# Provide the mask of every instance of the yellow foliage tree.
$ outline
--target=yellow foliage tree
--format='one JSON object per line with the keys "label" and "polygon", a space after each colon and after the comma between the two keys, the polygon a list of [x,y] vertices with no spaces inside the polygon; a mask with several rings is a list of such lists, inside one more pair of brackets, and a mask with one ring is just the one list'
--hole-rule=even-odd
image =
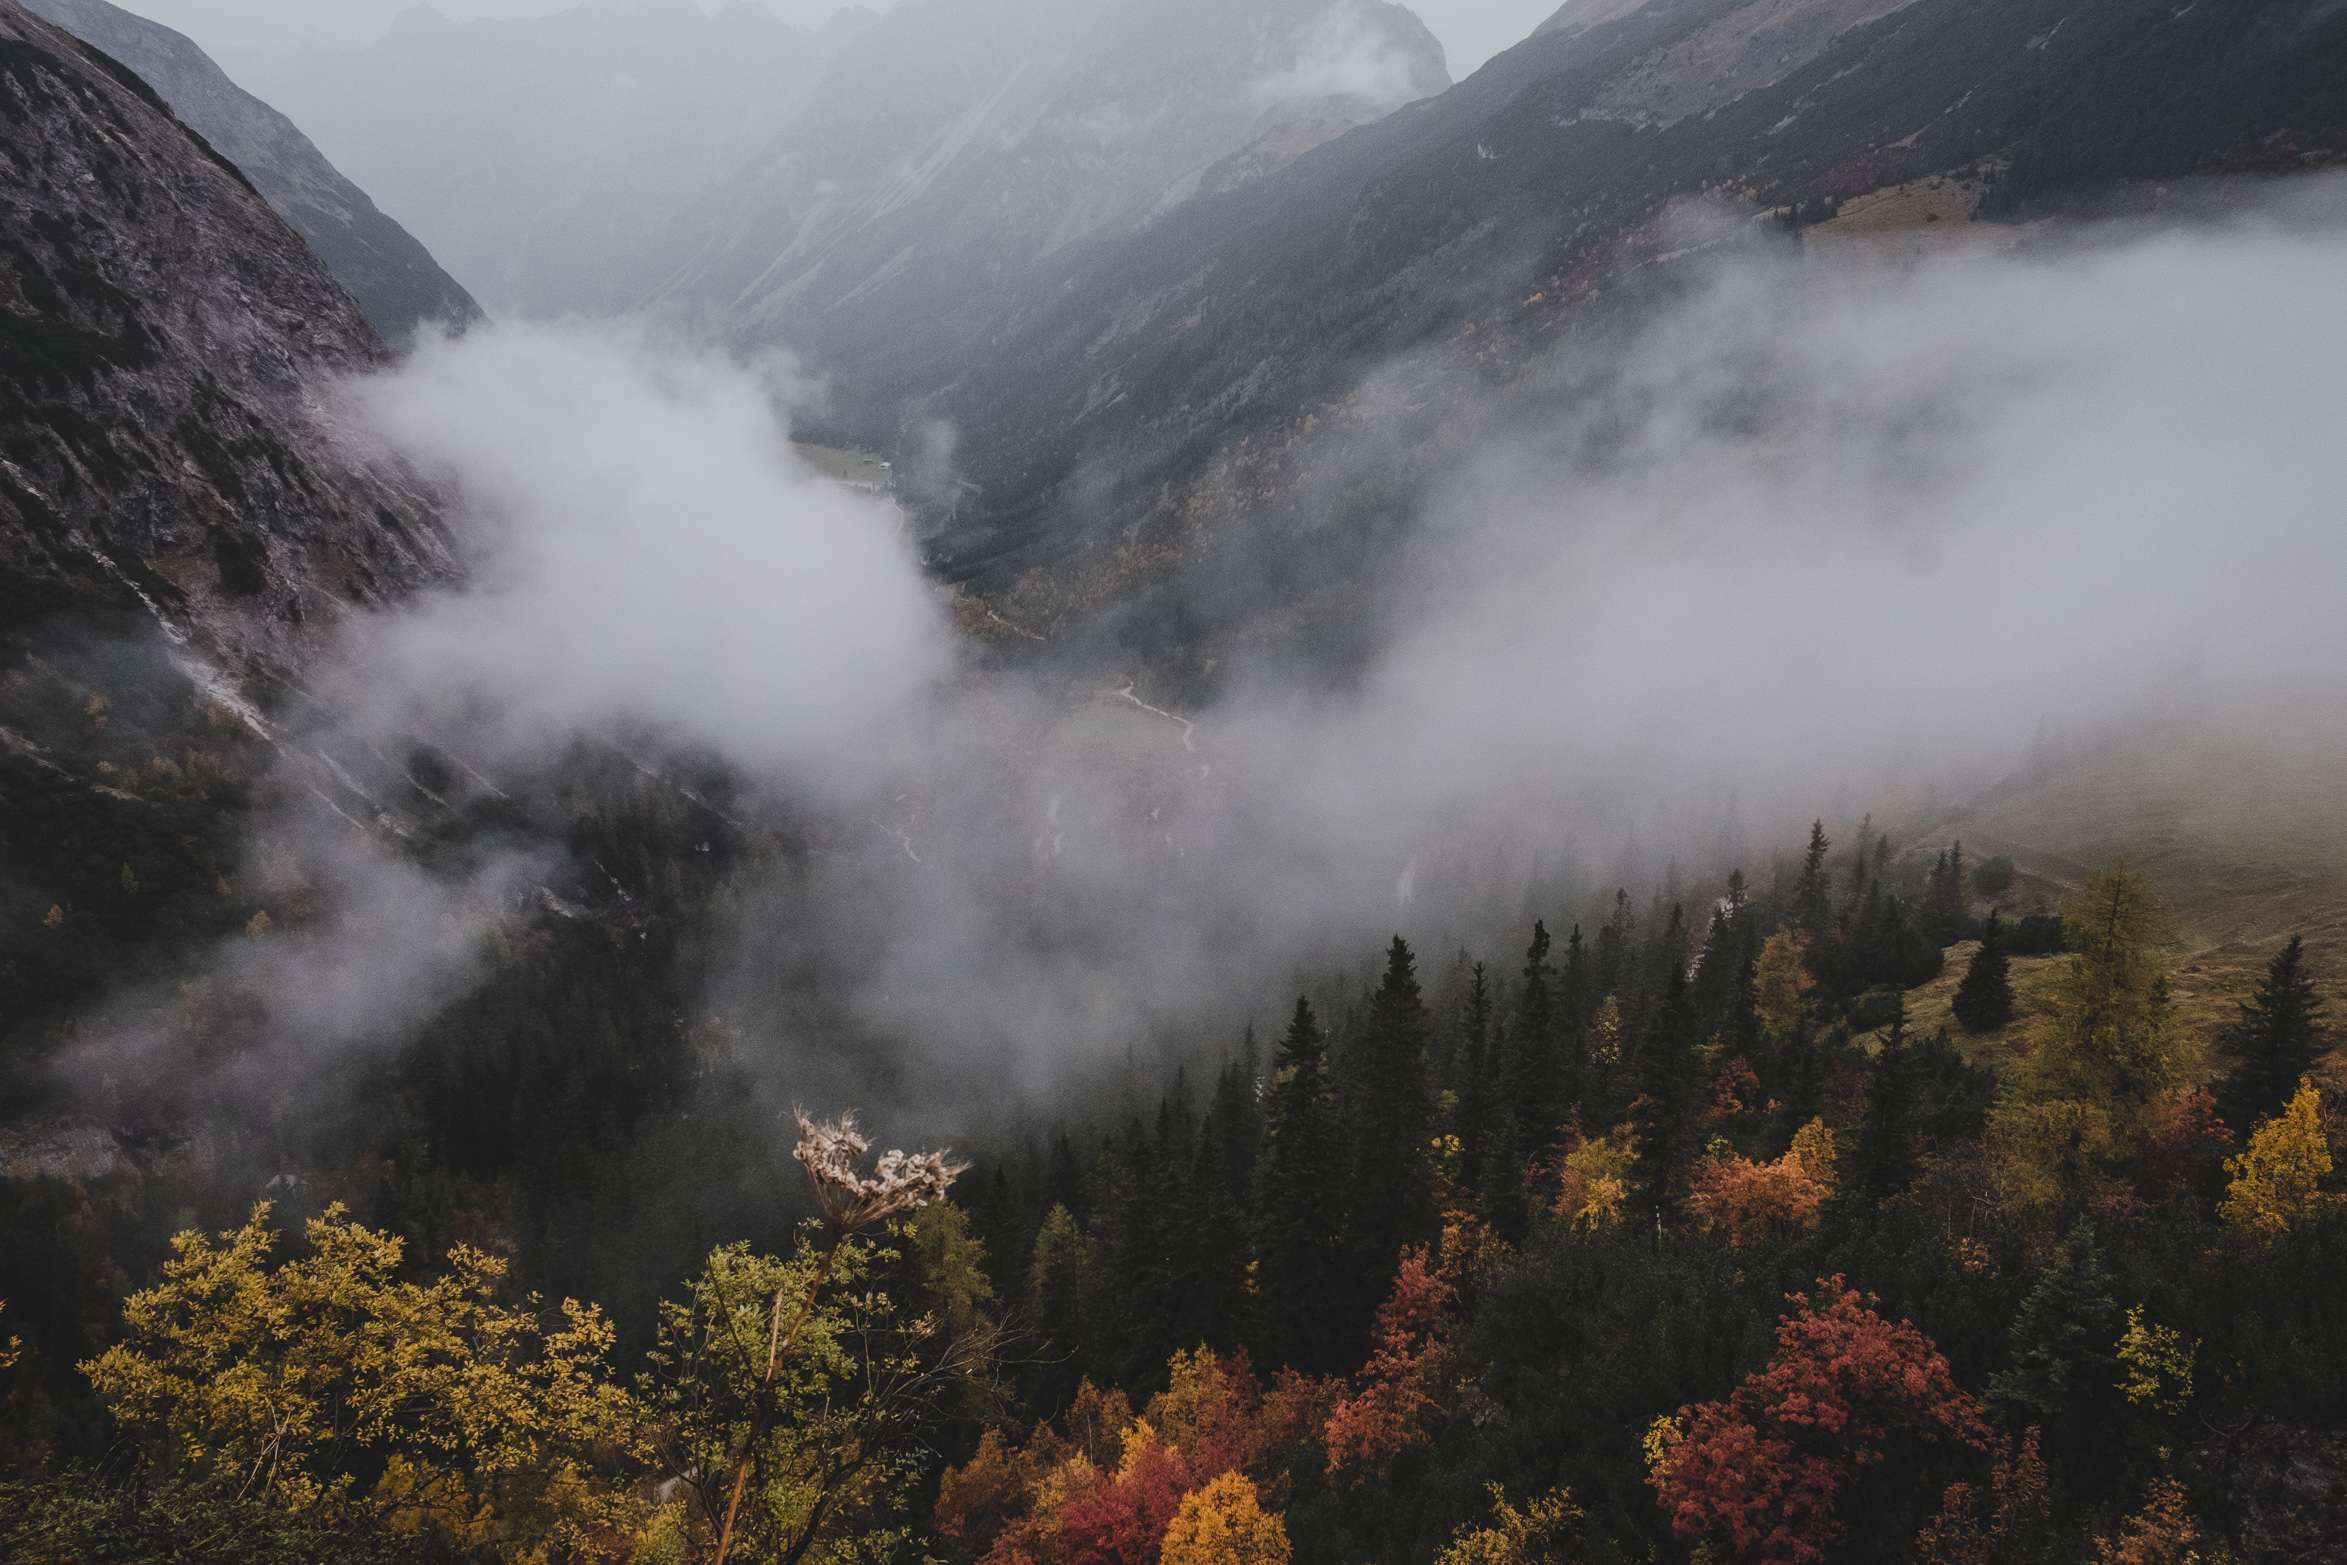
{"label": "yellow foliage tree", "polygon": [[1280,1516],[1263,1511],[1255,1485],[1237,1472],[1226,1472],[1185,1496],[1167,1528],[1160,1548],[1160,1565],[1287,1565],[1291,1548]]}
{"label": "yellow foliage tree", "polygon": [[2116,1386],[2130,1403],[2165,1414],[2181,1414],[2192,1397],[2197,1345],[2174,1328],[2147,1321],[2142,1305],[2130,1306],[2125,1328],[2115,1348],[2121,1374]]}
{"label": "yellow foliage tree", "polygon": [[1815,984],[1805,965],[1805,941],[1797,934],[1782,930],[1767,937],[1758,956],[1754,979],[1754,998],[1757,1015],[1771,1040],[1782,1043],[1795,1036],[1803,1019],[1807,993]]}
{"label": "yellow foliage tree", "polygon": [[1555,1489],[1520,1507],[1509,1501],[1502,1486],[1491,1485],[1492,1517],[1487,1523],[1463,1527],[1436,1557],[1435,1565],[1560,1565],[1590,1557],[1585,1538],[1585,1516],[1566,1488]]}
{"label": "yellow foliage tree", "polygon": [[2169,1030],[2163,953],[2173,938],[2172,918],[2145,876],[2117,864],[2094,874],[2062,911],[2065,940],[2074,949],[2045,998],[2020,1075],[2029,1096],[2040,1101],[2076,1100],[2102,1106],[2122,1117],[2145,1108],[2175,1080],[2177,1064]]}
{"label": "yellow foliage tree", "polygon": [[636,1507],[625,1486],[598,1481],[592,1453],[632,1448],[633,1403],[607,1372],[613,1329],[597,1308],[565,1300],[551,1321],[534,1294],[515,1307],[497,1301],[506,1263],[465,1245],[450,1251],[447,1272],[424,1281],[401,1280],[402,1241],[352,1222],[338,1205],[305,1224],[306,1256],[280,1260],[266,1202],[216,1243],[193,1230],[176,1236],[160,1283],[125,1300],[125,1340],[81,1366],[126,1432],[149,1439],[201,1484],[291,1510],[350,1510],[408,1528],[435,1523],[465,1542],[517,1557],[568,1547],[594,1532],[633,1521]]}
{"label": "yellow foliage tree", "polygon": [[2179,1057],[2171,1032],[2163,958],[2174,931],[2167,909],[2143,875],[2121,865],[2098,871],[2063,908],[2063,931],[2073,953],[2060,969],[2028,1034],[2029,1050],[2011,1076],[1989,1126],[1993,1178],[2008,1203],[2031,1208],[2052,1205],[2073,1194],[2090,1175],[2137,1144],[2162,1093],[2179,1084]]}
{"label": "yellow foliage tree", "polygon": [[2219,1212],[2234,1227],[2264,1238],[2277,1237],[2335,1200],[2320,1189],[2320,1182],[2333,1171],[2333,1158],[2321,1121],[2321,1099],[2310,1079],[2302,1079],[2297,1091],[2281,1113],[2256,1130],[2244,1152],[2226,1161],[2230,1182]]}
{"label": "yellow foliage tree", "polygon": [[1630,1176],[1637,1162],[1635,1142],[1625,1131],[1612,1137],[1597,1137],[1584,1141],[1564,1158],[1555,1212],[1581,1231],[1600,1231],[1620,1225],[1626,1215]]}
{"label": "yellow foliage tree", "polygon": [[1829,1193],[1836,1187],[1837,1147],[1834,1131],[1819,1118],[1814,1117],[1795,1133],[1789,1153],[1814,1181]]}
{"label": "yellow foliage tree", "polygon": [[2175,1479],[2162,1477],[2150,1482],[2145,1507],[2127,1519],[2117,1537],[2097,1537],[2094,1541],[2093,1565],[2205,1565],[2212,1565],[2220,1556],[2203,1548],[2200,1530],[2192,1515],[2183,1485]]}

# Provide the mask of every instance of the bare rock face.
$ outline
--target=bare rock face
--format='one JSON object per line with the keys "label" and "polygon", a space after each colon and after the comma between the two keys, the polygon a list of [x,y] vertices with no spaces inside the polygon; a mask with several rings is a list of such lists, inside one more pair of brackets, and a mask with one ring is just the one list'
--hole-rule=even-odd
{"label": "bare rock face", "polygon": [[2340,1539],[2347,1536],[2347,1430],[2321,1429],[2262,1421],[2229,1438],[2211,1439],[2203,1453],[2238,1515],[2237,1543],[2247,1557],[2255,1561],[2302,1562],[2336,1559]]}
{"label": "bare rock face", "polygon": [[234,671],[292,660],[343,603],[381,600],[451,567],[450,551],[423,495],[392,473],[345,455],[316,400],[318,385],[382,362],[387,351],[351,297],[235,167],[182,125],[135,74],[10,0],[0,0],[0,637],[17,646],[35,623],[76,616],[148,620],[170,645]]}
{"label": "bare rock face", "polygon": [[293,121],[240,87],[185,35],[102,0],[28,0],[27,9],[57,24],[136,71],[186,124],[235,164],[276,211],[288,221],[351,293],[374,328],[392,343],[403,343],[424,326],[462,327],[480,318],[479,306],[422,245],[335,168]]}
{"label": "bare rock face", "polygon": [[332,628],[353,606],[386,602],[455,570],[453,549],[422,487],[388,460],[359,454],[333,423],[324,388],[389,356],[352,298],[235,167],[182,124],[136,74],[11,0],[0,0],[0,1102],[32,1107],[10,1075],[25,1037],[53,1045],[43,1020],[148,969],[159,942],[219,939],[251,915],[232,894],[248,807],[279,758],[278,714]]}

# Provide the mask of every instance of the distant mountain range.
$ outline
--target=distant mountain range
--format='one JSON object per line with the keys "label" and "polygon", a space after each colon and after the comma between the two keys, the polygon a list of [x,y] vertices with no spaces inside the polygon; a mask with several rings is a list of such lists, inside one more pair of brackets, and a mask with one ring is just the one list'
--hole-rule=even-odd
{"label": "distant mountain range", "polygon": [[971,334],[1030,279],[1037,264],[1088,238],[1132,232],[1167,209],[1262,178],[1332,136],[1449,86],[1439,43],[1404,7],[1366,0],[905,0],[880,16],[851,8],[816,33],[790,27],[750,0],[707,14],[692,0],[591,0],[545,18],[457,23],[419,6],[369,49],[313,56],[270,86],[271,94],[496,308],[535,315],[655,307],[753,345],[788,342],[855,387],[881,362],[926,362]]}
{"label": "distant mountain range", "polygon": [[[1903,189],[1940,189],[1945,228],[2156,198],[2160,184],[2197,175],[2281,173],[2347,157],[2347,8],[2328,0],[2221,5],[2122,0],[1574,0],[1531,37],[1455,87],[1320,146],[1260,180],[1164,213],[1143,232],[1105,238],[1057,257],[955,357],[890,383],[907,450],[923,426],[958,432],[956,482],[926,508],[934,555],[946,573],[995,595],[1030,630],[1071,630],[1155,591],[1159,618],[1244,617],[1263,603],[1202,604],[1179,580],[1223,536],[1344,527],[1323,496],[1305,504],[1281,462],[1316,417],[1343,407],[1373,370],[1433,345],[1481,387],[1505,386],[1587,305],[1691,242],[1666,216],[1697,197],[1714,213],[1800,227]],[[1404,483],[1411,442],[1435,450],[1467,387],[1417,384],[1412,419],[1375,443]]]}
{"label": "distant mountain range", "polygon": [[385,37],[365,49],[309,53],[261,87],[408,226],[491,308],[503,313],[605,312],[640,304],[644,278],[685,243],[675,228],[682,212],[781,131],[846,42],[873,24],[869,13],[851,9],[818,33],[788,26],[755,0],[737,0],[711,15],[692,0],[588,0],[551,16],[454,21],[424,5],[402,13]]}
{"label": "distant mountain range", "polygon": [[174,113],[237,166],[356,298],[372,326],[389,341],[404,342],[423,324],[460,326],[480,316],[477,304],[411,235],[380,211],[366,193],[341,174],[288,118],[235,84],[203,51],[182,34],[101,0],[26,0],[27,7],[131,68],[161,95]]}

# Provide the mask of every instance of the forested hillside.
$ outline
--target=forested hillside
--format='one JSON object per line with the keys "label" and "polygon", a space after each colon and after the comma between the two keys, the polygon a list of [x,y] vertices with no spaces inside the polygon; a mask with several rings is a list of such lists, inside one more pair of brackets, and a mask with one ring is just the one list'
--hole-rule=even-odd
{"label": "forested hillside", "polygon": [[[186,1559],[278,1548],[312,1558],[868,1558],[917,1546],[959,1561],[1598,1560],[2150,1560],[2315,1558],[2337,1532],[2335,1411],[2347,1377],[2330,1301],[2347,1232],[2333,1173],[2338,1087],[2326,962],[2289,939],[2240,1002],[2206,1026],[2176,1013],[2174,912],[2139,871],[2098,868],[2048,912],[2045,880],[1956,843],[1898,846],[1863,823],[1841,844],[1821,825],[1756,879],[1619,892],[1513,950],[1422,957],[1399,937],[1358,979],[1336,974],[1194,1068],[1013,1143],[865,1166],[862,1134],[801,1120],[795,1156],[809,1184],[637,1315],[523,1296],[465,1235],[461,1187],[405,1175],[346,1206],[290,1181],[231,1232],[189,1234],[73,1367],[57,1356],[113,1289],[11,1256],[12,1319],[34,1342],[9,1371],[16,1446],[92,1442],[100,1403],[147,1477],[127,1496],[86,1479],[11,1490],[13,1558],[135,1558],[138,1537],[189,1527],[213,1540]],[[1904,998],[1961,964],[1952,1024],[1915,1028]]]}

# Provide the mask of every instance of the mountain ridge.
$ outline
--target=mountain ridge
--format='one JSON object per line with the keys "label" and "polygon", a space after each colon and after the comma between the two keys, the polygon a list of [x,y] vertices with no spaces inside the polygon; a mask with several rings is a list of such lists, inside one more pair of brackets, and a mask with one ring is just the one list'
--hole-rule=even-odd
{"label": "mountain ridge", "polygon": [[480,318],[479,306],[418,241],[380,210],[366,193],[336,170],[290,119],[242,88],[185,35],[101,0],[27,0],[27,8],[106,52],[151,84],[173,112],[239,168],[356,297],[376,331],[391,343],[407,342],[421,328],[461,328]]}

